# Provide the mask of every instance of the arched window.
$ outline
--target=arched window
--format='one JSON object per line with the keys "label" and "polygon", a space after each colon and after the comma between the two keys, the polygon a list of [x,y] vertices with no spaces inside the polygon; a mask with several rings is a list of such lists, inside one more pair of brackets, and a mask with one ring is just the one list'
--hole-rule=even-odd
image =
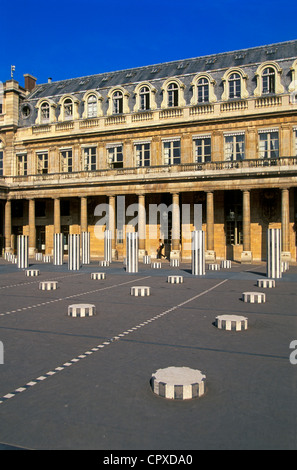
{"label": "arched window", "polygon": [[209,102],[209,81],[206,79],[208,78],[202,77],[204,78],[200,78],[197,83],[197,89],[198,103],[202,103]]}
{"label": "arched window", "polygon": [[139,109],[142,110],[149,110],[150,108],[150,91],[148,87],[146,86],[144,86],[140,89],[139,94],[140,100],[139,105],[140,103]]}
{"label": "arched window", "polygon": [[275,72],[274,68],[270,67],[268,67],[263,70],[262,77],[262,93],[264,94],[275,93]]}
{"label": "arched window", "polygon": [[96,117],[97,115],[97,99],[95,95],[90,95],[87,100],[87,117]]}
{"label": "arched window", "polygon": [[73,103],[71,99],[70,98],[66,98],[64,102],[64,118],[65,120],[69,120],[73,119]]}
{"label": "arched window", "polygon": [[167,88],[167,106],[170,107],[175,107],[179,106],[179,102],[178,95],[179,88],[177,84],[173,82],[174,83],[170,83]]}
{"label": "arched window", "polygon": [[49,122],[50,116],[50,108],[49,103],[45,102],[41,105],[40,109],[41,115],[41,121],[42,123],[46,123]]}
{"label": "arched window", "polygon": [[123,96],[122,92],[118,91],[115,91],[112,97],[113,109],[112,107],[113,113],[114,114],[119,114],[123,113]]}
{"label": "arched window", "polygon": [[241,98],[241,78],[239,74],[237,73],[232,73],[229,78],[228,82],[229,86],[229,99],[237,98]]}

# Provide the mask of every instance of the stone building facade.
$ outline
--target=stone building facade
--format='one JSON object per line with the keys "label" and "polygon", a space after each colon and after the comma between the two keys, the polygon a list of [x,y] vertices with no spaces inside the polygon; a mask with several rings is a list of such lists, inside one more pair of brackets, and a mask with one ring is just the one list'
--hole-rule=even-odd
{"label": "stone building facade", "polygon": [[[201,222],[206,238],[207,259],[231,259],[241,262],[266,260],[266,235],[268,227],[282,227],[282,255],[285,260],[296,262],[297,183],[297,40],[271,45],[67,80],[37,84],[35,78],[26,73],[24,88],[12,78],[3,83],[0,104],[0,234],[2,253],[15,251],[17,234],[29,234],[30,256],[36,252],[53,253],[53,233],[64,233],[67,253],[67,234],[89,231],[91,239],[91,257],[103,257],[103,232],[107,228],[112,231],[113,257],[120,259],[125,256],[125,233],[137,230],[139,234],[139,253],[155,256],[160,237],[164,242],[167,256],[189,259],[191,231]],[[202,219],[195,217],[196,207],[202,208]]]}

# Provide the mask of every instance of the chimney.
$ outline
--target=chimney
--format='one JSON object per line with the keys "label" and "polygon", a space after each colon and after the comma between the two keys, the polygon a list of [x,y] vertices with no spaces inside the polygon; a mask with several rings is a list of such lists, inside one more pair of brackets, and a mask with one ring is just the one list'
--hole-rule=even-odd
{"label": "chimney", "polygon": [[36,78],[29,74],[24,74],[25,84],[25,90],[29,92],[30,92],[35,88],[36,84],[37,78]]}
{"label": "chimney", "polygon": [[52,83],[52,78],[50,76],[48,79],[48,83]]}

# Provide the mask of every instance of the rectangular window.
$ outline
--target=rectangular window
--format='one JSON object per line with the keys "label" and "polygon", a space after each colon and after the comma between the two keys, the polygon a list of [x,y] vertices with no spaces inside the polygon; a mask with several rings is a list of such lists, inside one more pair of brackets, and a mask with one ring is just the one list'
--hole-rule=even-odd
{"label": "rectangular window", "polygon": [[279,157],[279,135],[278,130],[269,130],[265,131],[260,131],[259,134],[259,154],[260,158],[265,159],[275,159]]}
{"label": "rectangular window", "polygon": [[60,171],[63,172],[67,173],[71,173],[73,169],[73,162],[72,153],[72,149],[62,149],[64,150],[60,150]]}
{"label": "rectangular window", "polygon": [[181,162],[181,146],[180,139],[176,139],[168,141],[163,141],[163,161],[164,165],[173,165],[180,164]]}
{"label": "rectangular window", "polygon": [[0,150],[0,176],[3,176],[3,151]]}
{"label": "rectangular window", "polygon": [[139,167],[146,167],[150,166],[150,143],[139,143],[135,144],[135,156],[136,166]]}
{"label": "rectangular window", "polygon": [[202,136],[193,139],[194,151],[194,159],[196,163],[206,163],[211,161],[211,137],[209,136]]}
{"label": "rectangular window", "polygon": [[83,161],[82,162],[82,167],[83,171],[92,171],[96,170],[97,155],[97,151],[96,147],[85,147],[87,148],[83,148],[82,153],[83,151],[82,157]]}
{"label": "rectangular window", "polygon": [[108,163],[109,167],[114,169],[119,168],[123,168],[123,149],[121,143],[120,145],[108,146],[107,149],[107,155]]}
{"label": "rectangular window", "polygon": [[17,175],[19,176],[23,176],[27,175],[27,154],[20,154],[18,155],[17,156]]}
{"label": "rectangular window", "polygon": [[46,152],[40,152],[42,153],[37,153],[37,173],[40,174],[47,174],[48,172],[48,153]]}
{"label": "rectangular window", "polygon": [[239,133],[237,134],[226,134],[225,137],[225,161],[240,161],[244,159],[245,155],[245,137],[244,133]]}

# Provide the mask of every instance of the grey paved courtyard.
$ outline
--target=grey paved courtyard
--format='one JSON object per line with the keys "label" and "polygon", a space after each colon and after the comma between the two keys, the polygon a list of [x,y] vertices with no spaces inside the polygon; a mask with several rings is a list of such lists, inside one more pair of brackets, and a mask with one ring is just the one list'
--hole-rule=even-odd
{"label": "grey paved courtyard", "polygon": [[[68,271],[66,263],[61,267],[35,262],[29,266],[40,270],[39,277],[28,277],[16,265],[0,260],[0,339],[4,348],[4,363],[0,365],[0,448],[55,449],[140,450],[259,449],[296,449],[297,428],[296,395],[297,366],[290,362],[290,343],[297,338],[297,267],[291,266],[271,290],[256,287],[256,280],[266,276],[266,265],[241,265],[233,263],[232,268],[206,272],[205,277],[192,276],[190,264],[181,264],[179,268],[172,268],[165,262],[160,270],[140,263],[138,274],[127,274],[121,262],[113,262],[110,267],[98,267],[98,261],[75,272]],[[170,366],[184,366],[199,370],[206,375],[207,392],[203,397],[185,401],[169,400],[154,395],[150,386],[151,375],[158,369]],[[249,329],[241,332],[219,330],[214,324],[215,317],[221,313],[248,316]],[[74,318],[67,315],[68,304],[88,302],[96,305],[96,317]],[[240,299],[244,291],[266,292],[266,304],[246,304]],[[151,295],[147,297],[132,297],[129,288],[136,285],[151,286]],[[58,290],[39,291],[39,281],[58,280]],[[184,284],[168,284],[167,277],[170,273],[184,276]],[[106,272],[106,280],[91,280],[91,272]]]}

